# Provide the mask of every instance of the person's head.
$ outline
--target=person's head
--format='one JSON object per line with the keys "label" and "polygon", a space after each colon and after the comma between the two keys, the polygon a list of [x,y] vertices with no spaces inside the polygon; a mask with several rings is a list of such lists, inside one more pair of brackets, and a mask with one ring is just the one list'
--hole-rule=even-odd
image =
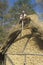
{"label": "person's head", "polygon": [[25,12],[23,9],[22,13],[24,14]]}

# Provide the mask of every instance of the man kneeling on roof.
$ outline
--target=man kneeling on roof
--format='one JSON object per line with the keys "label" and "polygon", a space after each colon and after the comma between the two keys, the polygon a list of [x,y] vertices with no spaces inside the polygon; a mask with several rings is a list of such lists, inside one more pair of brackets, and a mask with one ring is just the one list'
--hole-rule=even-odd
{"label": "man kneeling on roof", "polygon": [[20,16],[20,22],[18,23],[22,23],[22,21],[26,18],[27,14],[26,15],[25,11],[22,11],[22,14]]}

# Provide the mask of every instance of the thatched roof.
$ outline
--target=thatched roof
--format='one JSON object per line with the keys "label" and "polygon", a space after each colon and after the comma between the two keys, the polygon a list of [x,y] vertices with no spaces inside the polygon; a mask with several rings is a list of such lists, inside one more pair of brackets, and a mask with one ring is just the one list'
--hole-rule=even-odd
{"label": "thatched roof", "polygon": [[[40,33],[43,35],[42,23],[41,26],[38,21],[37,15],[35,15],[35,14],[33,15],[33,19],[31,17],[32,17],[32,15],[30,17],[32,21],[34,20],[34,22],[31,23],[29,23],[29,25],[25,27],[23,31],[23,36],[22,37],[20,37],[20,34],[21,34],[21,24],[18,24],[9,31],[10,32],[9,35],[5,43],[3,44],[3,46],[1,47],[1,49],[4,54],[6,51],[8,52],[11,52],[11,53],[14,52],[15,54],[16,52],[22,52],[23,51],[23,48],[25,49],[24,46],[26,46],[27,41],[28,42],[29,48],[27,46],[28,50],[27,50],[28,52],[30,51],[30,52],[35,52],[36,54],[37,50],[38,50],[38,53],[43,53],[43,51],[40,50],[43,49],[43,48],[41,48],[43,45],[42,43],[43,43],[43,40],[40,39],[40,38],[36,38],[37,37],[37,34],[33,34],[35,32],[33,31],[33,33],[32,32],[33,29],[35,29],[35,28],[39,30],[37,31],[40,37],[41,36]],[[28,42],[28,39],[32,39],[32,40],[29,41],[29,42]],[[33,37],[36,37],[33,39]],[[29,18],[29,16],[27,18]],[[26,50],[24,51],[25,52]],[[37,19],[35,20],[35,19]],[[39,42],[39,41],[41,41]],[[32,44],[32,43],[34,43]],[[37,45],[37,44],[39,44]],[[38,46],[38,45],[40,45]],[[36,47],[38,47],[36,48]],[[37,49],[35,50],[35,49]],[[11,50],[13,50],[11,51]],[[37,22],[36,22],[37,21]],[[35,23],[34,22],[35,22]],[[39,26],[40,25],[40,26]],[[42,32],[41,31],[42,31]],[[42,37],[43,37],[43,36]],[[34,40],[35,39],[35,40]],[[38,39],[38,40],[37,39]],[[30,45],[29,44],[30,44]],[[15,49],[16,49],[16,50]],[[8,51],[7,51],[8,50]]]}
{"label": "thatched roof", "polygon": [[12,46],[11,44],[6,53],[7,54],[25,54],[23,53],[28,54],[30,53],[31,54],[35,53],[33,54],[43,54],[43,44],[41,40],[30,34],[32,33],[30,29],[27,29],[23,30],[22,34],[23,32],[23,36],[20,36],[20,33],[17,38],[12,44]]}

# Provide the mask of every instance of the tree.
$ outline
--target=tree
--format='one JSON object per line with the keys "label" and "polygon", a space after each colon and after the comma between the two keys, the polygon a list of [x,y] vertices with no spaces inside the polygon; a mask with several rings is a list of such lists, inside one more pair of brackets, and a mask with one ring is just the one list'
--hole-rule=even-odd
{"label": "tree", "polygon": [[4,37],[6,37],[6,33],[3,26],[0,26],[0,44],[4,43],[4,42],[6,38]]}
{"label": "tree", "polygon": [[1,23],[2,27],[3,25],[3,24],[5,21],[5,17],[4,17],[6,14],[8,6],[8,4],[7,0],[0,0],[0,18],[2,22]]}
{"label": "tree", "polygon": [[5,14],[5,12],[8,6],[7,0],[0,0],[0,17],[3,18],[3,14]]}
{"label": "tree", "polygon": [[5,39],[6,35],[6,33],[5,29],[3,25],[4,21],[2,20],[6,20],[5,19],[4,15],[5,17],[6,13],[8,6],[7,0],[0,0],[0,43],[3,43]]}
{"label": "tree", "polygon": [[18,1],[14,3],[14,5],[10,11],[10,12],[13,18],[14,16],[15,20],[18,20],[19,18],[20,13],[24,10],[27,14],[31,14],[35,13],[35,12],[32,7],[31,2],[31,0],[18,0]]}

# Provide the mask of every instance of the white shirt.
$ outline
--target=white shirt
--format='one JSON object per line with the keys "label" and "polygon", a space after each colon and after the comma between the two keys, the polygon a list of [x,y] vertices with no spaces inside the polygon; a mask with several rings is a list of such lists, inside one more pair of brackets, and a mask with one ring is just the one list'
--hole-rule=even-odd
{"label": "white shirt", "polygon": [[26,17],[27,15],[26,14],[22,15],[21,13],[20,18],[20,20]]}
{"label": "white shirt", "polygon": [[23,19],[23,15],[21,14],[20,16],[20,20]]}
{"label": "white shirt", "polygon": [[28,15],[24,14],[24,18],[25,17]]}

